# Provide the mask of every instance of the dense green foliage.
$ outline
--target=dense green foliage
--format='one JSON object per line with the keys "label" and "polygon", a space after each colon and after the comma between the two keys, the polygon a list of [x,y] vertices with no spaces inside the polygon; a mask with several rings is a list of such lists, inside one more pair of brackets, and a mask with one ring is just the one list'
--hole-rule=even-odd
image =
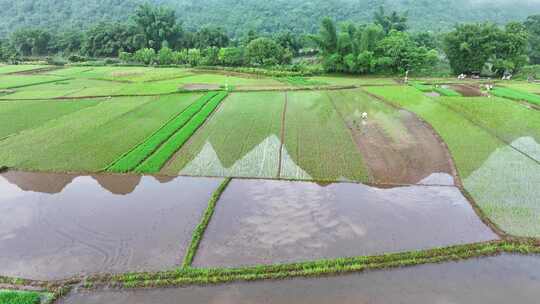
{"label": "dense green foliage", "polygon": [[403,31],[407,28],[407,17],[396,12],[386,15],[382,8],[375,14],[375,23],[373,24],[355,26],[354,24],[349,24],[338,31],[334,22],[328,18],[324,19],[320,27],[319,35],[311,37],[321,50],[323,65],[326,71],[337,72],[360,73],[364,74],[376,72],[401,73],[410,70],[418,72],[435,63],[438,58],[437,52],[417,43],[409,34]]}
{"label": "dense green foliage", "polygon": [[[408,11],[411,29],[437,31],[452,28],[455,23],[464,22],[493,21],[502,25],[511,20],[523,20],[532,12],[539,12],[540,4],[536,1],[472,1],[468,0],[422,1],[382,0],[339,0],[335,1],[317,0],[290,1],[284,0],[269,1],[259,0],[150,0],[151,3],[167,5],[175,10],[178,18],[188,30],[195,30],[207,25],[221,26],[234,37],[243,37],[251,29],[263,33],[271,33],[290,30],[296,33],[314,33],[322,19],[327,16],[339,21],[351,20],[364,23],[371,21],[374,14],[381,4],[399,11]],[[138,5],[146,0],[69,0],[44,1],[26,0],[0,0],[0,36],[7,36],[11,30],[34,27],[57,31],[87,29],[100,21],[125,21]]]}
{"label": "dense green foliage", "polygon": [[0,290],[0,303],[5,304],[38,304],[41,302],[39,293],[35,292],[12,291],[8,290]]}
{"label": "dense green foliage", "polygon": [[528,17],[524,24],[526,28],[529,35],[529,55],[531,63],[536,64],[540,64],[540,15],[534,15]]}
{"label": "dense green foliage", "polygon": [[512,22],[508,24],[502,29],[490,23],[480,24],[468,24],[458,25],[455,30],[447,34],[444,39],[444,49],[453,70],[456,74],[463,73],[481,73],[485,68],[487,63],[491,64],[491,72],[501,75],[507,72],[513,73],[517,71],[528,62],[527,54],[528,36],[525,26],[519,23]]}

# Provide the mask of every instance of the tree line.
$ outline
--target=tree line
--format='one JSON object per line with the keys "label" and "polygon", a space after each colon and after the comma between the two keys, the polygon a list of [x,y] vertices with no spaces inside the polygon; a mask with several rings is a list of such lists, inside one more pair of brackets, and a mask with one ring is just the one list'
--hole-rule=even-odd
{"label": "tree line", "polygon": [[502,27],[489,23],[459,24],[448,33],[410,32],[408,13],[387,12],[381,7],[374,14],[372,23],[356,24],[349,22],[337,23],[329,18],[323,19],[318,35],[296,35],[291,32],[282,32],[271,35],[248,31],[243,37],[231,39],[223,28],[210,26],[203,27],[195,31],[186,30],[177,20],[175,11],[166,7],[144,4],[137,7],[133,15],[125,22],[101,22],[86,31],[73,30],[55,34],[43,29],[23,29],[15,31],[8,39],[0,40],[0,60],[7,61],[30,56],[61,56],[73,61],[83,61],[89,58],[119,58],[122,62],[150,65],[233,66],[250,66],[263,67],[288,65],[308,48],[310,54],[317,52],[323,70],[327,72],[341,72],[359,74],[384,73],[393,74],[406,72],[425,73],[442,62],[447,62],[454,73],[477,73],[486,72],[499,74],[515,72],[528,63],[540,64],[540,15],[531,16],[524,22],[511,22]]}

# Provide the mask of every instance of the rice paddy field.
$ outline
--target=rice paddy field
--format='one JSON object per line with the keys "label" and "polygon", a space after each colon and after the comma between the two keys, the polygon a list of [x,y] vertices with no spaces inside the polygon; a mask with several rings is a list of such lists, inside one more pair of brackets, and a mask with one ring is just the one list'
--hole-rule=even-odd
{"label": "rice paddy field", "polygon": [[0,304],[25,303],[171,303],[179,299],[191,303],[289,303],[292,297],[298,303],[434,303],[537,302],[540,267],[540,114],[537,103],[540,84],[517,81],[495,82],[493,91],[485,89],[484,81],[423,78],[404,84],[400,79],[330,75],[278,78],[249,74],[181,68],[93,66],[0,65]]}

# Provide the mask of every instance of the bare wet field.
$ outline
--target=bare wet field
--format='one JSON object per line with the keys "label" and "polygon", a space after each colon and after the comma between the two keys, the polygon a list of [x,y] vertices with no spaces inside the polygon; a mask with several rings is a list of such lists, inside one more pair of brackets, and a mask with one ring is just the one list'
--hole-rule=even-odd
{"label": "bare wet field", "polygon": [[479,97],[484,95],[481,90],[479,85],[477,84],[453,84],[448,87],[456,91],[465,97]]}
{"label": "bare wet field", "polygon": [[[433,184],[454,185],[452,176],[454,171],[449,152],[433,130],[416,116],[410,112],[393,108],[359,91],[337,92],[331,96],[336,107],[342,116],[366,162],[374,182],[388,184]],[[362,118],[362,113],[366,113],[368,118]],[[448,178],[439,178],[444,175]]]}
{"label": "bare wet field", "polygon": [[380,189],[358,184],[340,183],[323,186],[313,183],[253,180],[233,180],[221,197],[194,261],[195,266],[204,267],[233,266],[293,262],[329,258],[380,254],[384,253],[424,249],[450,245],[477,242],[496,239],[496,235],[480,221],[467,201],[457,188],[445,186],[438,187],[414,186],[386,189]]}
{"label": "bare wet field", "polygon": [[529,304],[538,303],[540,280],[540,256],[503,255],[465,261],[423,265],[410,268],[377,271],[334,277],[243,283],[213,286],[129,291],[102,291],[90,293],[74,293],[61,303],[66,304],[162,304],[185,303],[242,304],[252,303],[265,304],[283,304],[287,303],[304,304],[317,304],[330,303],[353,304],[365,303],[376,304],[396,303],[409,304],[485,303],[502,304],[512,303]]}
{"label": "bare wet field", "polygon": [[0,175],[0,271],[0,275],[36,279],[60,279],[82,274],[105,272],[150,271],[165,270],[179,264],[191,239],[191,234],[204,211],[211,195],[222,180],[215,179],[179,177],[169,181],[160,181],[152,177],[116,176],[81,176],[58,174],[8,172]]}

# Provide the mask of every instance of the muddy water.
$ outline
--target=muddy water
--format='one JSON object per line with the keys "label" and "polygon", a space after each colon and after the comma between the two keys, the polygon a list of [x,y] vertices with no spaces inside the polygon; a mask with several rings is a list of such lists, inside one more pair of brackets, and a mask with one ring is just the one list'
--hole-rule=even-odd
{"label": "muddy water", "polygon": [[467,85],[463,84],[457,85],[458,84],[449,86],[451,90],[452,89],[456,91],[465,97],[479,97],[483,95],[482,92],[479,87],[472,85]]}
{"label": "muddy water", "polygon": [[58,279],[86,273],[107,272],[117,272],[170,269],[180,262],[191,238],[191,234],[205,209],[209,198],[220,183],[219,179],[190,178],[180,177],[170,181],[159,181],[152,177],[112,176],[81,176],[54,174],[8,172],[0,175],[0,275],[38,279]]}
{"label": "muddy water", "polygon": [[369,272],[333,277],[307,279],[303,278],[280,281],[265,281],[214,286],[130,291],[113,291],[73,294],[61,303],[66,304],[170,304],[177,303],[250,304],[254,303],[261,304],[324,304],[329,303],[352,304],[386,304],[390,303],[413,304],[459,304],[480,303],[503,304],[513,303],[528,304],[538,303],[540,292],[540,256],[521,256],[503,255],[501,256],[440,264],[430,264],[408,268]]}
{"label": "muddy water", "polygon": [[[375,182],[379,183],[402,184],[417,184],[432,180],[431,176],[444,174],[452,176],[453,170],[448,151],[435,134],[431,128],[421,121],[413,114],[407,111],[394,109],[365,95],[359,93],[354,95],[334,95],[334,102],[344,118],[347,125],[351,131]],[[454,185],[453,180],[443,179],[444,185]],[[368,115],[368,119],[362,119],[361,115],[365,111]]]}
{"label": "muddy water", "polygon": [[445,186],[439,187],[413,186],[388,189],[373,188],[364,185],[343,183],[323,186],[313,183],[253,180],[233,180],[220,199],[195,260],[195,266],[232,266],[292,262],[328,258],[380,254],[386,252],[395,252],[490,240],[497,238],[478,218],[469,204],[457,188]]}

